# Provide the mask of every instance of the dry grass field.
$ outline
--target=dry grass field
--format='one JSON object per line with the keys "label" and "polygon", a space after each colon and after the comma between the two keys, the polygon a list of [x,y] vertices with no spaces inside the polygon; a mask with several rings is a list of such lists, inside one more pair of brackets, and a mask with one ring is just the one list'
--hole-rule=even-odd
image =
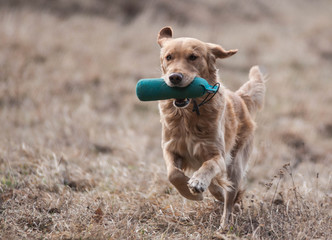
{"label": "dry grass field", "polygon": [[[163,0],[159,1],[81,0],[0,0],[0,239],[264,239],[332,239],[332,21],[332,3],[328,0],[235,1]],[[235,90],[245,82],[250,66],[257,64],[262,66],[268,78],[265,108],[259,115],[255,142],[241,214],[236,215],[234,225],[224,232],[216,232],[222,212],[219,204],[208,192],[203,202],[192,202],[181,197],[168,181],[160,146],[161,132],[157,102],[139,102],[135,95],[135,85],[139,78],[160,76],[159,61],[159,47],[156,42],[156,34],[164,25],[172,25],[175,36],[191,36],[202,40],[221,44],[227,49],[238,48],[239,52],[231,58],[218,62],[221,79],[228,88]]]}

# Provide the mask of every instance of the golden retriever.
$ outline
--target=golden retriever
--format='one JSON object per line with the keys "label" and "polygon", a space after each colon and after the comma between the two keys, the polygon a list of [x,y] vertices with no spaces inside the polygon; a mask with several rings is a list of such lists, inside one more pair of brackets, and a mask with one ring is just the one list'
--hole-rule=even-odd
{"label": "golden retriever", "polygon": [[[255,126],[254,118],[255,114],[263,105],[265,90],[264,80],[258,66],[253,66],[249,74],[249,81],[234,93],[228,90],[221,84],[217,93],[205,104],[200,104],[206,96],[196,99],[176,99],[159,101],[159,105],[162,128],[162,147],[167,169],[168,179],[185,198],[192,200],[202,200],[204,191],[208,189],[213,196],[224,203],[224,209],[220,227],[225,228],[232,220],[232,212],[234,205],[238,202],[243,191],[243,180],[245,176],[248,160],[252,151]],[[162,77],[169,87],[187,87],[196,76],[206,79],[211,86],[219,83],[215,64],[217,58],[226,58],[235,54],[237,50],[224,50],[221,46],[191,38],[172,38],[173,32],[170,27],[164,27],[158,34],[158,43],[161,48],[160,60],[161,60]]]}

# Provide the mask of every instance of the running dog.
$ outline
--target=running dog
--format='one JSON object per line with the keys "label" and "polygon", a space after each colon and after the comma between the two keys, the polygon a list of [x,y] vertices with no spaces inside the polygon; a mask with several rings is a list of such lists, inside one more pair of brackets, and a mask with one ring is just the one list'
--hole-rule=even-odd
{"label": "running dog", "polygon": [[162,77],[167,85],[171,87],[187,87],[196,76],[206,79],[210,85],[220,84],[219,91],[206,102],[205,96],[195,99],[175,99],[159,101],[159,106],[162,128],[162,142],[163,156],[166,163],[168,178],[183,197],[192,200],[203,200],[203,193],[207,190],[217,199],[225,203],[221,223],[222,229],[232,222],[232,212],[235,204],[238,203],[244,190],[243,183],[249,158],[253,147],[253,138],[256,125],[254,121],[255,115],[263,106],[265,91],[265,82],[258,66],[251,67],[248,80],[238,91],[233,92],[225,88],[219,81],[216,66],[216,60],[230,57],[235,54],[238,50],[227,50],[216,44],[208,43],[192,38],[172,38],[173,32],[170,27],[165,27],[159,32],[157,41],[161,48],[160,57],[162,73]]}

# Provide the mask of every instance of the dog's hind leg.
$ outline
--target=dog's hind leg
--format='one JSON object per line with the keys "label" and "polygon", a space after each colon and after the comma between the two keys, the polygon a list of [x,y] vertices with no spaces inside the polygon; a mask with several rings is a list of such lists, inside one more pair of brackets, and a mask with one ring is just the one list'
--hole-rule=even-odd
{"label": "dog's hind leg", "polygon": [[232,163],[227,166],[227,174],[229,179],[232,183],[232,189],[229,191],[225,191],[225,201],[223,215],[221,221],[221,227],[226,228],[230,222],[233,222],[233,218],[232,214],[233,208],[235,203],[238,202],[243,193],[242,185],[242,181],[246,173],[246,169],[249,158],[252,151],[253,141],[253,137],[250,135],[245,145],[240,147],[234,157]]}

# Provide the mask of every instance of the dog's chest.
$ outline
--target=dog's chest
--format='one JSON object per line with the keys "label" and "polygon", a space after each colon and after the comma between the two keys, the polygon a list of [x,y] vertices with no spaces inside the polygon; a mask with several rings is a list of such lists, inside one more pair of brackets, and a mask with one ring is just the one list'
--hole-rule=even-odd
{"label": "dog's chest", "polygon": [[173,139],[174,143],[176,147],[176,150],[180,150],[181,155],[183,156],[187,166],[193,169],[198,169],[205,160],[206,160],[204,155],[205,151],[206,145],[203,140],[198,137],[195,133],[188,131],[184,131],[181,133],[183,133],[179,138]]}
{"label": "dog's chest", "polygon": [[192,122],[180,121],[175,126],[173,125],[171,129],[166,127],[164,130],[165,137],[163,147],[172,152],[174,152],[183,157],[187,167],[194,169],[198,169],[204,161],[208,160],[209,155],[211,146],[211,140],[207,133],[201,130],[197,122]]}

